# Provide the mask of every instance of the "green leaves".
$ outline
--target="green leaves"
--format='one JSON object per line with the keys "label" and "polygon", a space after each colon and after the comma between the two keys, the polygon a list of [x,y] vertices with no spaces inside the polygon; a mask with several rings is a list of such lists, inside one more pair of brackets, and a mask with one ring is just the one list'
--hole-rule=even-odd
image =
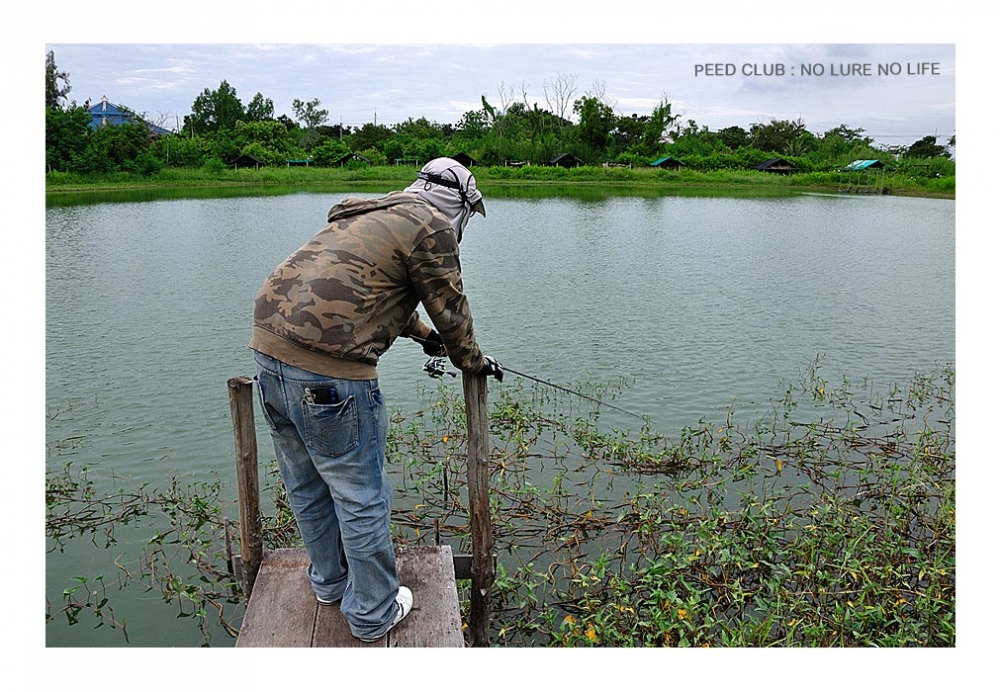
{"label": "green leaves", "polygon": [[[877,390],[870,382],[830,384],[816,361],[757,417],[737,425],[734,404],[721,424],[702,421],[669,434],[644,425],[638,430],[610,430],[589,406],[539,387],[507,384],[491,399],[491,500],[497,569],[492,598],[494,643],[511,646],[951,646],[955,643],[955,519],[954,370],[949,367]],[[66,468],[46,477],[46,530],[52,549],[80,535],[110,545],[117,527],[157,519],[142,554],[121,565],[120,586],[137,583],[157,589],[178,615],[200,627],[207,644],[214,626],[236,634],[230,622],[242,613],[238,587],[225,560],[226,525],[219,482],[183,485],[175,480],[165,492],[144,487],[102,495],[85,471]],[[420,544],[440,540],[459,552],[469,551],[464,468],[465,416],[460,394],[443,384],[426,395],[427,407],[409,417],[392,410],[387,455],[396,495],[392,529],[396,542]],[[72,626],[88,619],[124,630],[100,577],[80,577],[62,593],[63,604],[48,606],[47,620],[65,617]],[[265,546],[283,548],[299,541],[274,461],[269,463],[266,490],[273,494],[264,519]],[[613,397],[627,382],[586,385],[601,396]]]}

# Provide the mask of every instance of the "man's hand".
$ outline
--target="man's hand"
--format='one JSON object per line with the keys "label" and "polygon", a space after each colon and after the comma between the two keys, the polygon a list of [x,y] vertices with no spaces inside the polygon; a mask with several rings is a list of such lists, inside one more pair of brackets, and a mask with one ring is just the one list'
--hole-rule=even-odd
{"label": "man's hand", "polygon": [[432,331],[426,338],[420,338],[413,336],[409,337],[418,342],[422,347],[425,354],[431,357],[436,357],[446,355],[446,349],[440,336],[436,331]]}
{"label": "man's hand", "polygon": [[494,376],[498,382],[502,382],[503,374],[502,365],[494,358],[489,356],[485,356],[483,365],[477,374],[485,376]]}

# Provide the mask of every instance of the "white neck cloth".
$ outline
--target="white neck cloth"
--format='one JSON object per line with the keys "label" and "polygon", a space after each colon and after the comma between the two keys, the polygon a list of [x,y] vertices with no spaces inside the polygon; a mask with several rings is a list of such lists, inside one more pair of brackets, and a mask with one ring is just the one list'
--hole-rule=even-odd
{"label": "white neck cloth", "polygon": [[404,191],[417,194],[441,212],[450,222],[457,235],[458,242],[461,242],[462,236],[469,219],[475,211],[480,211],[485,217],[485,209],[482,203],[482,195],[476,188],[476,182],[470,171],[455,160],[443,157],[433,160],[423,167],[420,174],[430,179],[419,178]]}

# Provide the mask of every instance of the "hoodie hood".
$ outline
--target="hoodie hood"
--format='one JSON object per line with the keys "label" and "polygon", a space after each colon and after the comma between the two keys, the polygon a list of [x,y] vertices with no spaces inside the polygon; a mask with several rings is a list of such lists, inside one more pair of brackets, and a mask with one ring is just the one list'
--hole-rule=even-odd
{"label": "hoodie hood", "polygon": [[331,207],[328,212],[327,219],[328,223],[377,210],[390,208],[399,204],[411,201],[412,197],[401,195],[398,191],[382,197],[369,199],[352,197],[345,198],[339,203]]}

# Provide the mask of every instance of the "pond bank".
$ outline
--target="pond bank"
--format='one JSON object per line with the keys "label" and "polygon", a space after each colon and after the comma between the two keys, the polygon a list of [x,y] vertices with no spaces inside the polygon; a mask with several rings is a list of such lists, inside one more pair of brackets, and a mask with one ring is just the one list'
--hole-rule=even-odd
{"label": "pond bank", "polygon": [[[507,190],[525,188],[547,189],[561,195],[565,188],[593,189],[599,187],[625,196],[636,192],[668,195],[710,190],[720,194],[794,194],[802,192],[836,193],[857,183],[856,175],[837,172],[800,174],[785,176],[753,171],[666,171],[654,169],[605,169],[593,167],[570,169],[534,166],[517,169],[500,167],[474,168],[478,183],[485,190]],[[288,187],[288,191],[340,188],[369,189],[374,192],[394,190],[413,181],[413,169],[409,165],[354,169],[292,168],[272,168],[210,171],[167,169],[153,175],[119,174],[108,176],[83,176],[50,172],[46,178],[46,194],[134,190],[197,190],[247,187],[264,188]],[[955,177],[921,180],[891,175],[885,184],[894,195],[955,199]]]}

